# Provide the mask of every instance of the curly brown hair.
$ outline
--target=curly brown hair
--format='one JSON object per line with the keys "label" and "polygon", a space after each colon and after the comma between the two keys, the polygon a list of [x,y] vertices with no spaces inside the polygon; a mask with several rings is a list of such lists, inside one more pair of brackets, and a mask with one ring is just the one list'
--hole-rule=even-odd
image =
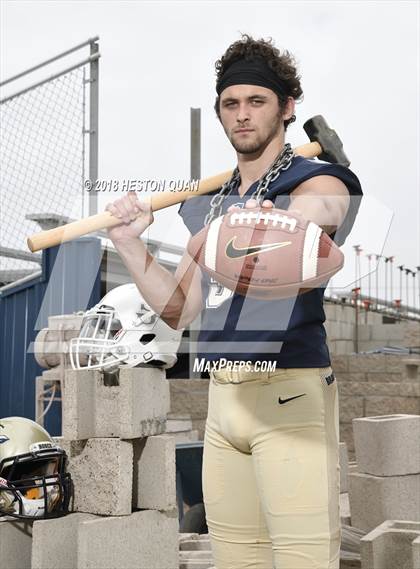
{"label": "curly brown hair", "polygon": [[[263,58],[268,66],[280,77],[286,89],[286,95],[282,96],[277,94],[279,102],[280,111],[283,112],[289,96],[295,100],[299,100],[303,94],[300,81],[301,77],[297,73],[297,67],[295,59],[289,51],[285,50],[281,53],[274,45],[272,38],[255,40],[247,34],[242,34],[241,39],[231,44],[223,55],[215,64],[217,84],[226,70],[231,64],[240,59],[251,59],[257,56]],[[220,97],[217,96],[214,107],[217,115],[220,120]],[[284,122],[285,131],[289,124],[295,121],[295,115]]]}

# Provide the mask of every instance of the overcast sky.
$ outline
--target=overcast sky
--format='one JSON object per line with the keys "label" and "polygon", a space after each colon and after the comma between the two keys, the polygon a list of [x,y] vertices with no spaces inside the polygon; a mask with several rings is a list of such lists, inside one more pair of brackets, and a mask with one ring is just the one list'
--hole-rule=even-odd
{"label": "overcast sky", "polygon": [[[189,107],[202,107],[202,178],[235,167],[235,155],[222,130],[213,110],[215,77],[214,62],[243,31],[259,38],[272,36],[278,48],[286,48],[297,57],[305,99],[297,108],[297,121],[289,129],[288,139],[294,147],[308,141],[302,125],[311,115],[322,114],[342,139],[353,170],[360,179],[366,196],[357,227],[348,241],[348,275],[353,274],[352,244],[359,243],[366,252],[380,253],[389,227],[389,219],[394,215],[383,254],[396,255],[396,261],[414,269],[419,263],[419,2],[367,2],[298,2],[232,2],[48,1],[1,1],[1,56],[2,80],[96,35],[100,35],[100,140],[99,177],[112,179],[189,178]],[[150,236],[184,246],[189,234],[176,214],[177,206],[156,214]],[[101,195],[100,209],[116,195]]]}

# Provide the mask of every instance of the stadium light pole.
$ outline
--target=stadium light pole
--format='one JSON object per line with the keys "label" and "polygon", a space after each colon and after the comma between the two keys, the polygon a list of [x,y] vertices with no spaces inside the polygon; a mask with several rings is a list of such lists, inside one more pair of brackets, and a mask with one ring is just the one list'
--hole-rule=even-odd
{"label": "stadium light pole", "polygon": [[388,263],[390,263],[390,285],[391,283],[390,289],[391,303],[393,299],[392,284],[392,264],[394,257],[392,256],[388,256],[390,257],[385,257],[384,262],[385,260],[385,302],[388,302]]}
{"label": "stadium light pole", "polygon": [[408,276],[411,272],[411,270],[407,268],[405,268],[404,271],[405,271],[406,279],[406,297],[407,311],[408,313],[409,301],[409,289],[408,280]]}
{"label": "stadium light pole", "polygon": [[420,266],[417,266],[416,268],[418,277],[417,281],[418,285],[418,294],[419,308],[420,310]]}
{"label": "stadium light pole", "polygon": [[389,256],[390,266],[390,298],[392,304],[393,300],[393,264],[395,257],[396,256],[391,256],[390,258]]}
{"label": "stadium light pole", "polygon": [[382,257],[382,255],[378,254],[376,254],[375,257],[377,262],[376,271],[375,282],[376,280],[376,308],[378,307],[379,291],[379,264],[380,260]]}
{"label": "stadium light pole", "polygon": [[401,265],[397,267],[400,271],[400,284],[399,282],[400,288],[400,300],[402,304],[402,285],[402,277],[404,269],[404,265]]}
{"label": "stadium light pole", "polygon": [[411,271],[411,272],[413,279],[413,307],[415,310],[416,304],[416,298],[415,283],[416,271]]}
{"label": "stadium light pole", "polygon": [[353,247],[355,251],[355,287],[360,289],[361,291],[361,285],[360,264],[360,254],[362,250],[359,245],[353,245]]}
{"label": "stadium light pole", "polygon": [[370,301],[371,299],[371,262],[372,254],[367,254],[368,264],[368,295]]}

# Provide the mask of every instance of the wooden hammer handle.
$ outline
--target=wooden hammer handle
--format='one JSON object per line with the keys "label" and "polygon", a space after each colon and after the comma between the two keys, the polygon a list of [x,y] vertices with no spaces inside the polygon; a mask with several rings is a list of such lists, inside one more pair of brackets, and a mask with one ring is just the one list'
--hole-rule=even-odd
{"label": "wooden hammer handle", "polygon": [[[109,228],[120,224],[121,220],[115,217],[110,212],[107,211],[48,230],[37,233],[27,238],[27,244],[30,251],[34,252],[63,243],[101,229]],[[185,201],[188,197],[206,194],[222,186],[232,175],[231,170],[206,179],[200,180],[197,189],[182,191],[167,191],[152,196],[151,201],[152,211],[156,211],[163,208]],[[318,156],[322,151],[321,146],[316,142],[312,142],[296,148],[294,153],[308,158]]]}

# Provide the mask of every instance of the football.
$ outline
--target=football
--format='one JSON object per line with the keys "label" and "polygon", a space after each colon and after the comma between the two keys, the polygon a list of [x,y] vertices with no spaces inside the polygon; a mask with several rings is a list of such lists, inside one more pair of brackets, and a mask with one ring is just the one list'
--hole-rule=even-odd
{"label": "football", "polygon": [[189,240],[187,250],[200,267],[220,283],[239,294],[265,300],[287,298],[301,294],[322,285],[343,267],[344,259],[343,253],[327,234],[317,225],[294,213],[279,209],[261,207],[230,212],[215,219]]}

